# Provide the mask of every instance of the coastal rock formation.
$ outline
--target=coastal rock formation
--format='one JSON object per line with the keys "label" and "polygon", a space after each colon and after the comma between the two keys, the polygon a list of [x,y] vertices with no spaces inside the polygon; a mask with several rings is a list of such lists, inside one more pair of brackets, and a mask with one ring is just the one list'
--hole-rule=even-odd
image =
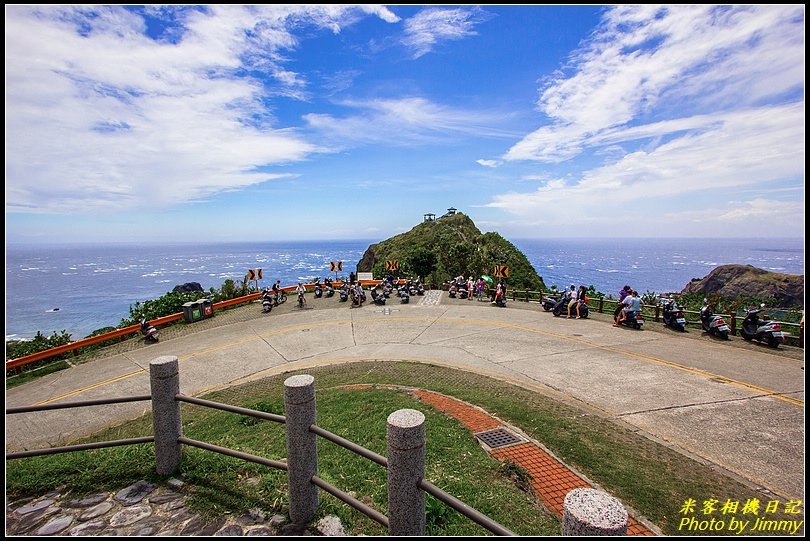
{"label": "coastal rock formation", "polygon": [[469,217],[459,212],[447,214],[438,219],[423,222],[406,232],[369,246],[358,265],[358,272],[373,272],[375,279],[387,275],[386,262],[393,259],[399,263],[399,276],[419,276],[436,284],[441,284],[459,275],[470,276],[492,275],[495,264],[508,267],[508,285],[513,288],[536,290],[543,285],[542,280],[524,254],[496,232],[482,234]]}
{"label": "coastal rock formation", "polygon": [[200,283],[196,282],[191,282],[175,286],[172,291],[175,292],[187,292],[204,291]]}
{"label": "coastal rock formation", "polygon": [[804,276],[778,273],[771,272],[748,265],[724,265],[714,269],[703,279],[693,279],[682,292],[683,294],[698,293],[716,293],[726,298],[732,299],[742,296],[782,299],[778,307],[785,308],[797,305],[804,307]]}

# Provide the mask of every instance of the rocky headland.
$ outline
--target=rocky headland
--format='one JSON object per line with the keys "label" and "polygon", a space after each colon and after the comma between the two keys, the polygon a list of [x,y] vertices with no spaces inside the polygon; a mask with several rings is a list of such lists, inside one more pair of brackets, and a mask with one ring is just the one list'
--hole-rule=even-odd
{"label": "rocky headland", "polygon": [[781,274],[768,271],[748,265],[724,265],[716,268],[702,279],[695,278],[683,289],[682,294],[700,293],[705,294],[715,293],[727,299],[735,299],[743,296],[767,299],[772,298],[779,300],[778,308],[786,308],[798,306],[804,307],[804,275]]}
{"label": "rocky headland", "polygon": [[537,290],[543,285],[542,279],[522,252],[511,243],[496,232],[481,233],[471,218],[460,212],[452,212],[434,220],[427,220],[406,232],[369,246],[358,265],[358,272],[373,272],[376,279],[387,275],[386,261],[395,261],[399,263],[399,276],[412,276],[436,284],[442,284],[459,275],[470,276],[493,275],[494,265],[508,266],[508,284],[513,288]]}

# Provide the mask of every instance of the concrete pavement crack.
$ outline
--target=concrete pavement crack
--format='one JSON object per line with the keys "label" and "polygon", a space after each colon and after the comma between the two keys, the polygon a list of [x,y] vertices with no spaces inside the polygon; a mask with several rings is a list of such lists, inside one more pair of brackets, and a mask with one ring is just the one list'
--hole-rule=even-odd
{"label": "concrete pavement crack", "polygon": [[800,394],[804,392],[803,390],[795,390],[797,391],[766,393],[754,396],[737,398],[722,400],[675,405],[623,413],[616,414],[619,417],[623,417],[653,412],[688,408],[708,405],[738,402],[778,396],[786,396],[794,394]]}
{"label": "concrete pavement crack", "polygon": [[431,321],[429,325],[425,327],[422,331],[411,340],[410,339],[409,344],[413,344],[416,339],[417,339],[434,325],[438,320],[442,318],[447,314],[448,310],[446,308],[445,310],[432,321]]}

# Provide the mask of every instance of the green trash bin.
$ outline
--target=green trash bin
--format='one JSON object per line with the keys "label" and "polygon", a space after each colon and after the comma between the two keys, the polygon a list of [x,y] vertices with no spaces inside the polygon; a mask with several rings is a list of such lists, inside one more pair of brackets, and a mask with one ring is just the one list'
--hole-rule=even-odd
{"label": "green trash bin", "polygon": [[183,310],[184,318],[186,322],[190,323],[202,320],[204,316],[202,304],[198,301],[194,301],[192,302],[188,302],[183,304]]}

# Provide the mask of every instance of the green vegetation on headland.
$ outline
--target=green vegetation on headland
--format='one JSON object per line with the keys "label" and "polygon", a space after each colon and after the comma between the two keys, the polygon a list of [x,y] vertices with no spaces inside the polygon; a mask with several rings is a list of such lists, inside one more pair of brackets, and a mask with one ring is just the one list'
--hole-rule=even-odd
{"label": "green vegetation on headland", "polygon": [[393,275],[419,277],[425,282],[440,285],[459,275],[477,277],[484,275],[492,275],[494,266],[498,265],[508,267],[508,286],[514,289],[545,291],[544,283],[524,254],[511,243],[495,232],[482,234],[470,218],[462,213],[455,213],[433,221],[426,221],[416,226],[409,231],[369,246],[358,265],[358,272],[372,272],[375,278],[381,278],[387,275],[386,262],[393,259],[399,262],[399,271]]}

